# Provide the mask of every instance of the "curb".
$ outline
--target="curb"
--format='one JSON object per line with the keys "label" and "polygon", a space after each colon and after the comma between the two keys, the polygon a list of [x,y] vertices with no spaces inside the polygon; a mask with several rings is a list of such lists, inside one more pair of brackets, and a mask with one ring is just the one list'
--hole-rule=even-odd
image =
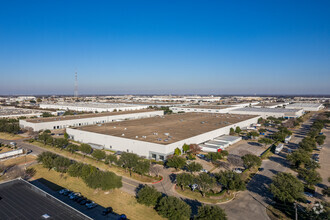
{"label": "curb", "polygon": [[162,175],[162,179],[158,181],[150,183],[152,184],[156,184],[162,182],[164,179]]}

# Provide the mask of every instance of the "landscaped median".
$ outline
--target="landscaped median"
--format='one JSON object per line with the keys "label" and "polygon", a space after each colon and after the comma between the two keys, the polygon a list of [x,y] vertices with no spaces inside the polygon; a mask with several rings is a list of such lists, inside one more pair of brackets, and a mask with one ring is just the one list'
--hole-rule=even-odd
{"label": "landscaped median", "polygon": [[205,197],[203,197],[201,193],[197,190],[196,191],[192,191],[191,188],[184,188],[184,190],[180,189],[182,188],[175,185],[175,191],[182,196],[190,199],[197,200],[200,202],[210,204],[218,204],[230,201],[231,200],[235,197],[235,193],[233,192],[228,193],[227,190],[223,190],[222,192],[213,194],[214,193],[206,193]]}
{"label": "landscaped median", "polygon": [[0,139],[9,140],[16,140],[24,138],[25,137],[19,136],[21,135],[11,134],[13,133],[0,132]]}
{"label": "landscaped median", "polygon": [[99,168],[100,169],[114,172],[118,175],[133,179],[142,183],[152,183],[161,180],[162,177],[154,177],[150,176],[142,175],[132,172],[132,176],[128,171],[121,167],[119,167],[115,165],[108,165],[103,162],[104,161],[99,161],[95,159],[88,155],[83,155],[79,153],[75,152],[70,152],[60,148],[53,147],[49,145],[46,145],[37,141],[33,141],[28,143],[36,146],[43,148],[60,155],[76,161],[79,162],[90,164]]}

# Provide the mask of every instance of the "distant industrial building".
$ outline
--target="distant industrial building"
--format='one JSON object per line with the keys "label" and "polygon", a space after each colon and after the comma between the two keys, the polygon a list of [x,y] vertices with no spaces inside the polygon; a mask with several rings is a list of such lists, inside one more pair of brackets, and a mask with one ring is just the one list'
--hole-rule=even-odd
{"label": "distant industrial building", "polygon": [[33,119],[21,120],[19,122],[21,128],[30,129],[34,131],[39,131],[49,129],[49,130],[58,129],[62,129],[70,127],[77,127],[91,125],[101,124],[106,123],[123,120],[137,119],[142,118],[160,116],[164,115],[163,111],[157,111],[144,109],[142,110],[138,110],[126,112],[121,111],[117,112],[111,112],[91,114],[85,114],[69,116],[54,117],[42,118]]}
{"label": "distant industrial building", "polygon": [[122,111],[126,111],[139,110],[148,108],[148,105],[136,105],[120,103],[103,103],[83,102],[78,102],[74,103],[64,103],[44,104],[46,103],[40,104],[40,108],[45,109],[49,109],[68,110],[82,112],[105,112]]}
{"label": "distant industrial building", "polygon": [[319,103],[292,103],[294,104],[290,104],[286,106],[286,109],[303,109],[305,111],[318,111],[324,108],[324,105]]}
{"label": "distant industrial building", "polygon": [[246,108],[241,108],[235,109],[230,111],[230,113],[236,114],[249,115],[258,115],[263,118],[266,118],[271,116],[274,117],[279,118],[277,117],[290,118],[296,118],[302,116],[304,113],[305,112],[301,109],[297,109],[277,108],[260,108],[244,107]]}
{"label": "distant industrial building", "polygon": [[91,218],[59,200],[37,187],[26,181],[22,179],[17,179],[5,182],[0,184],[0,219],[40,219],[69,220],[91,220]]}
{"label": "distant industrial building", "polygon": [[252,107],[259,108],[274,108],[283,107],[289,104],[288,102],[264,102],[265,103],[260,103],[256,105],[255,105]]}
{"label": "distant industrial building", "polygon": [[12,107],[0,107],[0,118],[9,118],[30,117],[39,117],[41,114],[42,116],[42,111],[40,111],[33,109],[18,108]]}
{"label": "distant industrial building", "polygon": [[174,112],[176,113],[179,112],[192,112],[211,113],[227,113],[231,111],[232,110],[244,107],[253,106],[258,104],[260,102],[254,102],[252,103],[243,103],[231,105],[195,105],[180,107],[173,107],[169,108]]}
{"label": "distant industrial building", "polygon": [[182,149],[183,144],[200,144],[218,137],[222,135],[228,135],[231,128],[251,126],[249,125],[256,123],[259,117],[246,115],[224,114],[194,113],[184,113],[182,114],[164,115],[164,116],[108,123],[100,125],[94,125],[77,128],[67,128],[66,131],[72,139],[81,142],[103,147],[105,149],[135,153],[150,159],[163,160],[169,155],[172,155],[176,148]]}
{"label": "distant industrial building", "polygon": [[218,152],[222,150],[224,150],[229,146],[238,142],[243,139],[241,138],[243,137],[231,136],[227,135],[223,135],[215,138],[202,144],[199,144],[199,147],[200,145],[202,151],[207,152]]}

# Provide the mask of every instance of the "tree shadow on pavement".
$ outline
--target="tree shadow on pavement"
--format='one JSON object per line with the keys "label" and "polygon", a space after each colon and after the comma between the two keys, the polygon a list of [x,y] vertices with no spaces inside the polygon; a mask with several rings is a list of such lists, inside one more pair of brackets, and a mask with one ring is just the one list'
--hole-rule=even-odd
{"label": "tree shadow on pavement", "polygon": [[190,206],[192,211],[192,215],[190,216],[195,216],[198,212],[198,208],[203,205],[201,204],[203,203],[201,203],[197,200],[185,199],[181,199],[185,202]]}
{"label": "tree shadow on pavement", "polygon": [[[271,178],[268,177],[260,174],[256,174],[247,186],[247,190],[249,191],[257,194],[264,198],[264,202],[269,203],[273,200],[271,200],[272,196],[271,193],[269,191],[268,187],[271,182],[272,184],[272,182]],[[259,202],[261,202],[260,200]]]}
{"label": "tree shadow on pavement", "polygon": [[268,159],[274,162],[278,163],[285,167],[289,168],[290,166],[289,162],[284,158],[282,157],[271,157]]}

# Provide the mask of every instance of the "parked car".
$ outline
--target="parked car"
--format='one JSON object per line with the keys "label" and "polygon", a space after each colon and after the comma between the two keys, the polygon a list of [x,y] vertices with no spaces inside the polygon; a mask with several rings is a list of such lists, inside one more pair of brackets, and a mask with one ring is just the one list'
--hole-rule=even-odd
{"label": "parked car", "polygon": [[81,201],[80,204],[81,205],[85,205],[87,201],[86,199],[85,199]]}
{"label": "parked car", "polygon": [[71,195],[70,198],[72,200],[73,200],[79,197],[80,196],[82,195],[79,193],[75,193]]}
{"label": "parked car", "polygon": [[203,159],[204,157],[205,159],[205,155],[201,154],[197,154],[196,156]]}
{"label": "parked car", "polygon": [[57,192],[62,195],[70,190],[66,189],[62,189]]}
{"label": "parked car", "polygon": [[96,207],[96,203],[95,203],[92,201],[88,203],[86,203],[86,207],[89,209]]}
{"label": "parked car", "polygon": [[258,168],[258,171],[263,171],[264,169],[265,168],[260,168],[262,167]]}
{"label": "parked car", "polygon": [[317,149],[321,150],[323,147],[321,146],[317,146]]}
{"label": "parked car", "polygon": [[311,201],[309,200],[304,201],[308,204],[311,204]]}
{"label": "parked car", "polygon": [[114,212],[112,211],[114,210],[110,207],[105,208],[102,212],[102,216],[103,214],[104,216],[109,214],[110,213]]}
{"label": "parked car", "polygon": [[127,218],[125,214],[121,214],[120,216],[120,220],[126,220]]}
{"label": "parked car", "polygon": [[209,172],[205,169],[202,169],[200,172],[208,173]]}
{"label": "parked car", "polygon": [[304,192],[305,196],[312,198],[314,197],[312,193],[306,192]]}
{"label": "parked car", "polygon": [[241,168],[234,168],[233,171],[234,172],[239,174],[243,172]]}
{"label": "parked car", "polygon": [[86,198],[82,196],[80,197],[75,200],[75,201],[79,203],[83,200],[87,199]]}
{"label": "parked car", "polygon": [[197,184],[193,184],[191,185],[190,186],[193,191],[199,186]]}
{"label": "parked car", "polygon": [[63,193],[64,196],[67,196],[72,192],[68,190]]}

